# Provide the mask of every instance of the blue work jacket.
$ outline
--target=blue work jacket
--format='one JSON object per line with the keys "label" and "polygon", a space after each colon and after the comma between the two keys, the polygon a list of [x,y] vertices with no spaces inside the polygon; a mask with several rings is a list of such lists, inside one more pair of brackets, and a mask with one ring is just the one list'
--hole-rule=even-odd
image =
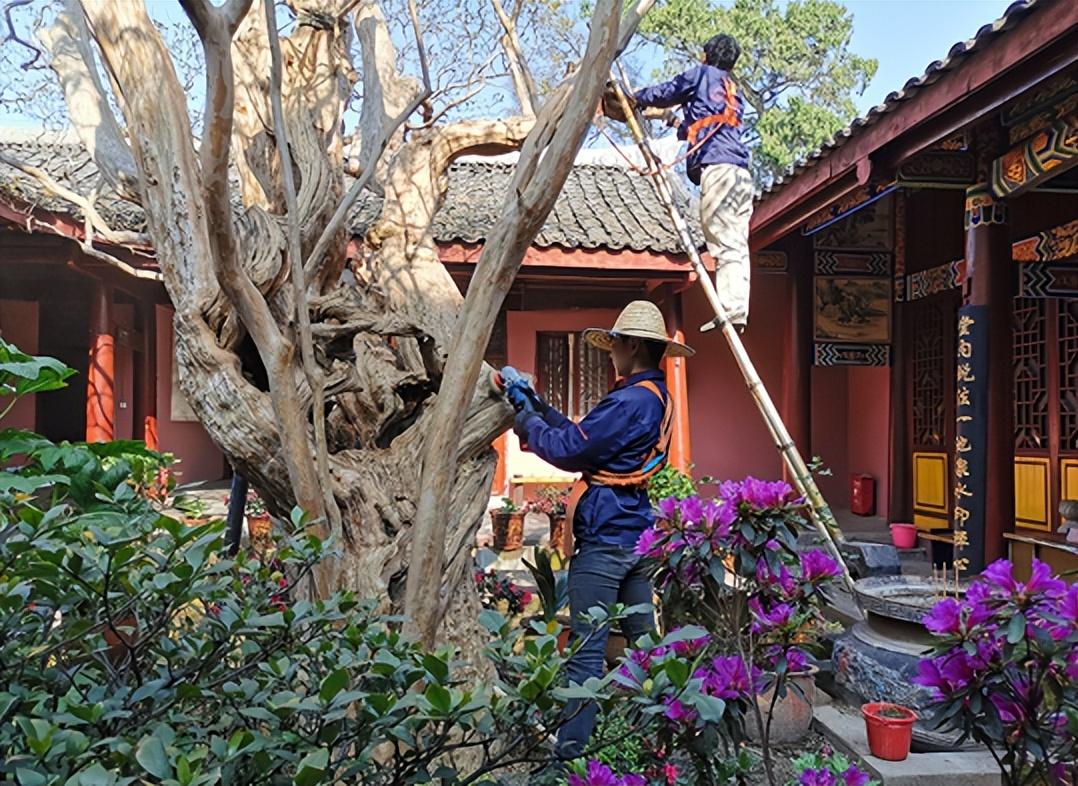
{"label": "blue work jacket", "polygon": [[[690,126],[695,122],[709,116],[723,114],[727,105],[727,80],[733,80],[727,71],[704,64],[700,64],[663,83],[642,89],[633,96],[639,105],[665,108],[679,105],[683,107],[683,120],[678,130],[679,139],[687,139]],[[744,100],[740,90],[733,87],[737,104],[734,123],[706,126],[699,131],[697,141],[707,138],[687,159],[687,168],[691,179],[698,185],[702,168],[707,165],[726,163],[748,168],[750,158],[749,150],[742,140],[742,120]]]}
{"label": "blue work jacket", "polygon": [[[664,404],[669,398],[662,371],[656,369],[639,373],[623,379],[578,425],[550,407],[542,414],[524,411],[517,419],[516,430],[529,449],[545,461],[562,470],[587,475],[599,472],[630,473],[641,469],[659,440],[665,409]],[[622,487],[591,484],[578,504],[573,521],[574,537],[578,543],[597,542],[633,548],[642,532],[652,526],[655,518],[645,487]],[[646,380],[653,381],[664,396],[662,401],[647,389],[635,384]]]}

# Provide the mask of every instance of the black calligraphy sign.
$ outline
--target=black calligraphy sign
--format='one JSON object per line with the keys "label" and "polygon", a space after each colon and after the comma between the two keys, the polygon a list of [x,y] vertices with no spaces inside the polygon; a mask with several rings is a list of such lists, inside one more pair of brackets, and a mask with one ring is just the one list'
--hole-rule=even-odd
{"label": "black calligraphy sign", "polygon": [[987,365],[988,361],[987,310],[985,306],[967,306],[959,308],[956,367],[956,440],[954,456],[954,511],[955,565],[959,570],[978,572],[983,569],[985,538],[985,507],[987,474],[986,455],[987,425]]}

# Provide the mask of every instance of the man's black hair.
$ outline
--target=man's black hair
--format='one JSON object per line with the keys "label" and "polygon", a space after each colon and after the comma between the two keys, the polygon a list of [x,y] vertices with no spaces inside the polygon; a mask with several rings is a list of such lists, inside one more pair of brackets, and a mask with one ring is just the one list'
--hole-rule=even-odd
{"label": "man's black hair", "polygon": [[643,343],[644,352],[650,366],[655,368],[659,368],[667,349],[666,343],[658,341],[644,340]]}
{"label": "man's black hair", "polygon": [[717,34],[710,39],[703,45],[705,60],[708,65],[728,71],[732,70],[740,56],[741,50],[739,44],[733,36],[726,34]]}

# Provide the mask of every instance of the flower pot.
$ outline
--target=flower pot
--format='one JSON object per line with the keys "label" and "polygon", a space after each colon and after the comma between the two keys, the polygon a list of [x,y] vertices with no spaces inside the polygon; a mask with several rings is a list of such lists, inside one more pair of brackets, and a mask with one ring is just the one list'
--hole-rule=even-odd
{"label": "flower pot", "polygon": [[869,748],[872,755],[878,758],[889,761],[904,761],[909,754],[912,741],[913,725],[920,717],[912,710],[899,705],[884,703],[867,703],[862,706],[862,713],[865,720]]}
{"label": "flower pot", "polygon": [[117,667],[126,660],[130,649],[134,647],[138,639],[138,622],[134,616],[130,615],[114,620],[112,626],[106,624],[101,633],[107,646],[106,656],[113,666]]}
{"label": "flower pot", "polygon": [[[809,732],[813,718],[813,713],[816,694],[815,676],[819,670],[814,666],[805,671],[789,674],[786,679],[786,694],[776,701],[773,710],[771,706],[775,691],[773,687],[757,695],[757,701],[763,722],[767,724],[769,711],[771,715],[769,743],[774,744],[791,743],[803,739]],[[750,708],[746,728],[749,739],[758,744],[762,739],[763,735],[754,712]]]}
{"label": "flower pot", "polygon": [[501,511],[491,511],[493,535],[493,550],[497,552],[516,551],[523,548],[523,534],[524,514],[519,512],[509,513]]}
{"label": "flower pot", "polygon": [[568,556],[572,547],[572,533],[571,529],[568,525],[565,515],[553,515],[549,517],[550,521],[550,534],[549,545],[551,550],[556,552],[563,557]]}
{"label": "flower pot", "polygon": [[246,520],[249,538],[252,545],[260,547],[268,544],[271,539],[272,524],[269,514],[260,514],[262,515],[247,516]]}
{"label": "flower pot", "polygon": [[893,545],[899,549],[911,549],[916,547],[917,539],[917,532],[916,528],[913,524],[905,523],[893,523],[890,525]]}

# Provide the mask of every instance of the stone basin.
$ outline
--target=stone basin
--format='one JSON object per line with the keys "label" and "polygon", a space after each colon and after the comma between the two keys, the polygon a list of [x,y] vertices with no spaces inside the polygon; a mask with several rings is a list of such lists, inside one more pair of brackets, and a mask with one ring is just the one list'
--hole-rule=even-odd
{"label": "stone basin", "polygon": [[857,622],[835,642],[833,656],[836,686],[855,702],[882,701],[905,705],[919,712],[923,719],[914,727],[914,747],[920,750],[955,750],[955,734],[932,729],[929,691],[911,682],[918,670],[918,662],[932,646],[933,639],[920,620],[942,596],[942,586],[924,577],[912,576],[876,576],[855,581],[855,589],[865,614],[865,619]]}

